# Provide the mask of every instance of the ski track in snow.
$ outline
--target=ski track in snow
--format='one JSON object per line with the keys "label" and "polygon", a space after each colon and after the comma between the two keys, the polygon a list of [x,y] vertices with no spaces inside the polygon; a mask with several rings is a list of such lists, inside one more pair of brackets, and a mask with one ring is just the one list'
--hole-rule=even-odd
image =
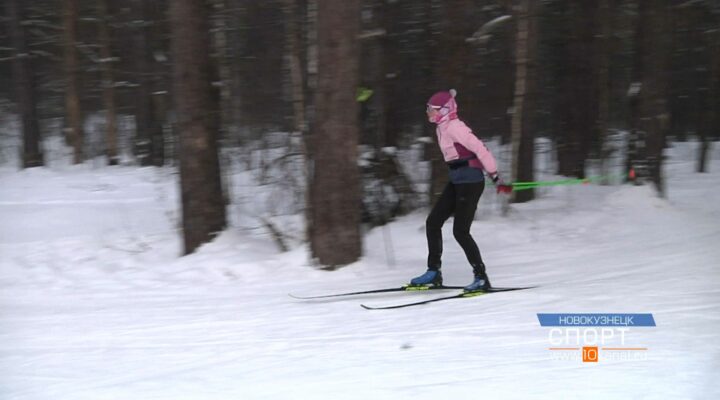
{"label": "ski track in snow", "polygon": [[[35,169],[21,172],[0,170],[0,400],[88,399],[378,399],[460,397],[509,398],[720,399],[714,379],[720,366],[720,286],[720,207],[716,190],[720,173],[694,174],[681,146],[668,166],[668,200],[657,199],[650,187],[616,186],[581,186],[554,188],[537,201],[515,207],[507,219],[496,215],[493,194],[484,195],[474,231],[495,286],[538,285],[537,289],[449,301],[406,309],[366,311],[359,304],[393,304],[423,299],[444,293],[400,293],[317,300],[293,300],[286,293],[319,294],[397,286],[422,271],[425,260],[424,213],[407,216],[385,228],[392,234],[397,265],[387,266],[382,227],[366,234],[362,261],[332,273],[309,267],[305,247],[279,254],[266,234],[231,228],[193,255],[179,258],[181,244],[177,228],[178,195],[174,175],[153,169],[103,168]],[[632,328],[627,345],[648,347],[647,359],[590,363],[552,358],[547,328],[539,326],[536,313],[604,312],[653,313],[657,328]],[[465,284],[471,273],[447,226],[443,276],[446,284]],[[720,162],[714,160],[709,170],[719,170]]]}

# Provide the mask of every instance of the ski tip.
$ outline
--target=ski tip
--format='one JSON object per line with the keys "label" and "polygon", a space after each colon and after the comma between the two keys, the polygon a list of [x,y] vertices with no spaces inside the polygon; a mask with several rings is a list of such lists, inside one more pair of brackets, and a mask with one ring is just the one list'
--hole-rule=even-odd
{"label": "ski tip", "polygon": [[317,297],[309,296],[301,296],[290,293],[288,293],[288,296],[294,299],[304,300],[308,300],[316,298]]}
{"label": "ski tip", "polygon": [[500,292],[511,291],[524,290],[537,288],[539,286],[529,286],[527,287],[492,287],[485,292],[489,292],[487,293]]}
{"label": "ski tip", "polygon": [[382,307],[384,306],[377,307],[369,306],[364,304],[360,304],[361,307],[367,310],[382,310],[392,308],[397,308],[393,306],[387,307]]}

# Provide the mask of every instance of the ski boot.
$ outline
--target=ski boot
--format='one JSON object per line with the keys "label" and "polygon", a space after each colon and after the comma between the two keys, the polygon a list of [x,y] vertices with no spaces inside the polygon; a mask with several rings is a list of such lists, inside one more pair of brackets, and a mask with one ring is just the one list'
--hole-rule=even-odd
{"label": "ski boot", "polygon": [[408,286],[411,287],[437,287],[442,286],[443,279],[440,270],[427,270],[425,273],[417,277],[413,278]]}
{"label": "ski boot", "polygon": [[491,284],[486,274],[478,276],[475,276],[474,281],[469,285],[464,287],[463,290],[465,293],[482,292],[487,290],[491,288]]}

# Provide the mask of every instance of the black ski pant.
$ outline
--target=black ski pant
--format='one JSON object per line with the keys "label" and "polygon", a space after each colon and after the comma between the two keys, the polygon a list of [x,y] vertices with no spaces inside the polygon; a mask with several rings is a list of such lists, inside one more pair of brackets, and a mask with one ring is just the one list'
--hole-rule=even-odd
{"label": "black ski pant", "polygon": [[462,248],[476,276],[485,276],[485,268],[477,245],[470,233],[470,228],[473,221],[478,202],[483,192],[485,186],[484,181],[476,183],[456,184],[448,183],[430,213],[426,221],[426,232],[428,243],[428,268],[432,270],[439,270],[441,266],[441,259],[443,248],[442,227],[447,219],[454,214],[453,235]]}

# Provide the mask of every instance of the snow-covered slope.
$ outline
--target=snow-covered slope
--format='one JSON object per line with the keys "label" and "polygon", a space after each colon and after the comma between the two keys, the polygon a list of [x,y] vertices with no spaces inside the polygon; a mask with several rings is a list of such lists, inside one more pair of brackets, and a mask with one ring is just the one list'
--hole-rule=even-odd
{"label": "snow-covered slope", "polygon": [[[690,144],[674,147],[667,169],[668,200],[658,199],[651,188],[630,186],[573,186],[547,189],[540,200],[514,207],[510,217],[501,217],[493,194],[484,195],[473,231],[495,286],[538,285],[536,289],[387,311],[366,311],[359,304],[390,304],[440,295],[436,293],[403,293],[300,302],[286,293],[314,294],[397,286],[423,271],[425,259],[424,214],[418,213],[367,233],[363,260],[333,273],[311,268],[304,246],[279,254],[267,233],[233,226],[193,255],[179,258],[177,177],[169,170],[82,166],[18,171],[0,168],[0,399],[8,399],[269,399],[608,398],[720,399],[720,390],[713,380],[720,368],[720,194],[720,162],[712,162],[709,174],[694,174]],[[580,351],[557,351],[550,348],[592,345],[585,329],[561,331],[567,340],[558,345],[550,328],[540,326],[536,313],[653,313],[657,327],[629,328],[622,343],[616,335],[597,346],[645,349],[629,351],[603,351],[597,364],[579,360]],[[472,273],[447,228],[444,270],[446,284],[468,284]]]}

